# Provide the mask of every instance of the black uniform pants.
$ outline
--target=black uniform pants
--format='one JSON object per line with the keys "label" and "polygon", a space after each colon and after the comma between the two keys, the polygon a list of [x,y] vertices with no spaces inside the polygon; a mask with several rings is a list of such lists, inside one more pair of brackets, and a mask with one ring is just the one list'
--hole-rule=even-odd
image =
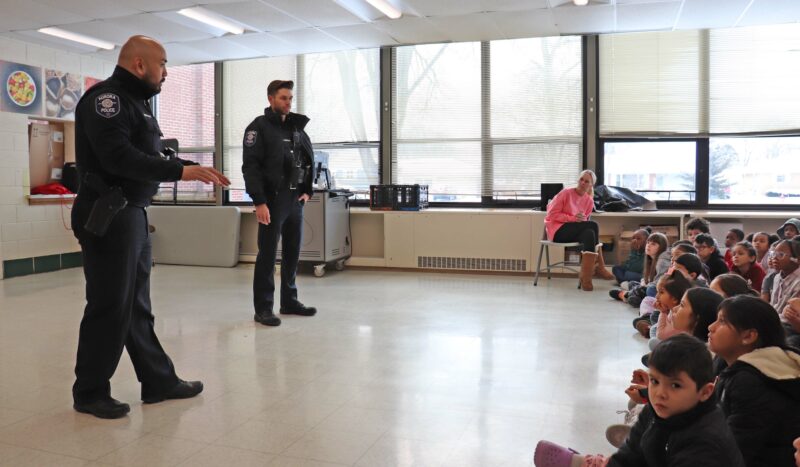
{"label": "black uniform pants", "polygon": [[78,200],[73,210],[73,227],[82,249],[87,304],[81,321],[73,395],[75,402],[86,403],[110,396],[110,380],[116,369],[124,346],[130,356],[138,379],[142,384],[142,398],[161,395],[171,390],[179,381],[170,358],[166,355],[155,334],[150,298],[150,275],[152,260],[151,241],[145,208],[129,206],[116,215],[104,237],[97,237],[84,231],[82,227],[92,203]]}
{"label": "black uniform pants", "polygon": [[273,312],[275,284],[274,274],[278,243],[282,238],[280,307],[295,307],[298,303],[298,293],[296,285],[296,275],[302,241],[303,215],[303,206],[298,200],[300,193],[296,190],[281,189],[273,201],[267,203],[270,213],[270,225],[258,224],[258,253],[255,266],[253,287],[254,299],[254,306],[256,313]]}
{"label": "black uniform pants", "polygon": [[599,229],[597,223],[593,221],[586,221],[582,222],[572,222],[563,224],[556,232],[552,241],[561,242],[578,242],[582,243],[582,251],[593,251],[598,242],[599,234]]}

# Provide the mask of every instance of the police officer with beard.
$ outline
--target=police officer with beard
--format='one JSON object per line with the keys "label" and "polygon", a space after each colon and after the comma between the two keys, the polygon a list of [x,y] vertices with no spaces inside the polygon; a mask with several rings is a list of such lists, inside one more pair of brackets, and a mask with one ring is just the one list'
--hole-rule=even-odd
{"label": "police officer with beard", "polygon": [[130,411],[129,405],[113,399],[110,392],[110,382],[125,346],[131,359],[141,386],[141,399],[148,404],[170,399],[194,397],[203,390],[202,382],[178,379],[172,363],[156,338],[149,294],[149,279],[152,260],[146,209],[162,181],[192,180],[228,186],[229,180],[216,170],[162,155],[161,132],[147,100],[159,92],[167,75],[165,50],[156,40],[143,36],[133,36],[121,48],[117,65],[111,77],[88,90],[76,108],[76,156],[81,185],[72,212],[72,227],[82,249],[87,303],[81,322],[73,391],[74,410],[103,418],[120,418]]}
{"label": "police officer with beard", "polygon": [[247,192],[253,201],[258,222],[258,255],[256,261],[253,284],[255,321],[267,326],[278,326],[282,321],[273,314],[274,293],[275,289],[274,272],[278,241],[282,239],[280,313],[307,316],[314,316],[316,308],[304,306],[298,299],[298,293],[295,281],[300,250],[303,224],[303,205],[313,194],[312,186],[314,162],[313,149],[309,138],[304,129],[309,120],[307,116],[290,112],[293,98],[293,81],[274,80],[267,87],[269,107],[246,128],[243,143],[243,172]]}

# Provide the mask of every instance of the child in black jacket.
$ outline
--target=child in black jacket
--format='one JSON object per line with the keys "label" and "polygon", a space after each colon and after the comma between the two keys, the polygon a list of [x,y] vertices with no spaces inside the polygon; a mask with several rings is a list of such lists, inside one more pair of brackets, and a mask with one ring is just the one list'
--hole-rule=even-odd
{"label": "child in black jacket", "polygon": [[711,356],[704,343],[689,335],[681,334],[667,339],[659,344],[651,354],[649,361],[648,403],[619,451],[610,457],[600,456],[580,456],[570,450],[542,440],[537,446],[533,462],[539,467],[744,467],[744,462],[722,412],[717,406],[715,400]]}

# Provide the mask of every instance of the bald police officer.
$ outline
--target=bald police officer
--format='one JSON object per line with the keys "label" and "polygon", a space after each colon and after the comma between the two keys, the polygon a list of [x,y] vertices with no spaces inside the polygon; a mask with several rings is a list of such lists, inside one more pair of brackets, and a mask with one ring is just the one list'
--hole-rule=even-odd
{"label": "bald police officer", "polygon": [[142,36],[133,36],[122,47],[115,70],[110,78],[92,87],[79,102],[76,112],[76,153],[78,173],[82,181],[72,212],[72,227],[82,249],[87,301],[80,329],[73,393],[75,410],[102,418],[120,418],[129,412],[129,405],[113,399],[110,392],[110,380],[116,369],[124,346],[128,351],[141,386],[141,399],[148,404],[170,399],[194,397],[203,390],[202,382],[181,380],[155,334],[149,294],[149,279],[152,260],[146,209],[162,181],[194,180],[226,186],[229,180],[217,170],[162,156],[160,128],[147,101],[160,91],[167,74],[165,50],[156,40]]}

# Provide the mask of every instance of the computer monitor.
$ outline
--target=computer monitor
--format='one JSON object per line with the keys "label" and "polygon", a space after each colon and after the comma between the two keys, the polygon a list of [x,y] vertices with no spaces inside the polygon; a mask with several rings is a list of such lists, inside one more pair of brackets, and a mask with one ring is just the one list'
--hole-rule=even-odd
{"label": "computer monitor", "polygon": [[542,183],[540,190],[540,197],[541,201],[540,208],[541,211],[546,211],[548,203],[563,189],[563,183]]}

